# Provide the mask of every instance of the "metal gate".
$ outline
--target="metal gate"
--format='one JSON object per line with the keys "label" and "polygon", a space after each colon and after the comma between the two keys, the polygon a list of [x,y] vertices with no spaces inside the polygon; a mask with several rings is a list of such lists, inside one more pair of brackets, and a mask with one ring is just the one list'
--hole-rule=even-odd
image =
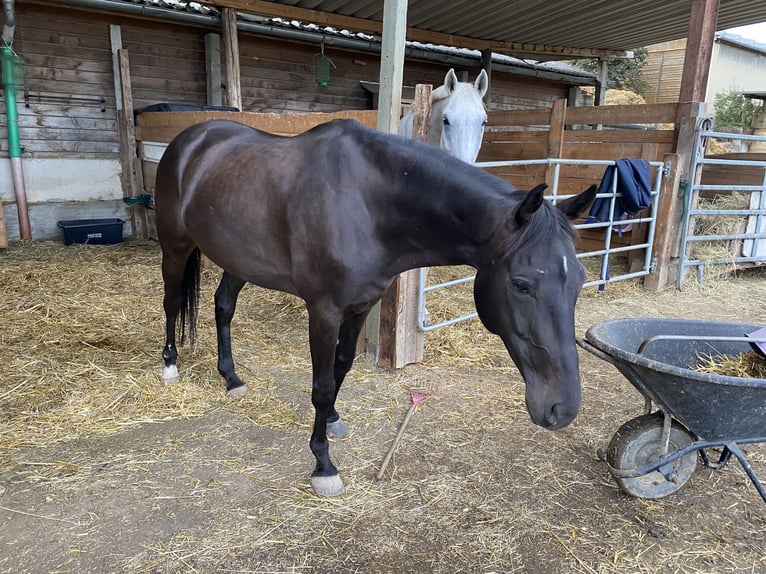
{"label": "metal gate", "polygon": [[[713,131],[711,121],[705,118],[699,124],[695,134],[695,152],[691,170],[692,180],[685,185],[683,224],[679,255],[678,290],[682,289],[687,268],[696,267],[698,282],[702,282],[705,268],[712,265],[725,265],[732,269],[766,263],[766,183],[766,160],[706,158],[705,151],[710,138],[744,142],[763,142],[766,150],[766,136],[736,134]],[[735,168],[741,176],[741,180],[754,185],[722,183],[713,176],[716,166],[721,174],[726,168]],[[734,193],[742,197],[742,204],[719,207],[722,199],[716,204],[716,198],[733,197]],[[711,248],[705,253],[704,246]]]}
{"label": "metal gate", "polygon": [[[647,216],[615,221],[610,217],[610,221],[587,223],[576,225],[576,229],[602,229],[604,233],[603,248],[591,251],[579,252],[576,257],[582,260],[590,258],[597,260],[599,270],[597,278],[585,282],[584,287],[597,287],[602,290],[607,283],[645,276],[654,271],[651,254],[654,240],[657,198],[663,176],[668,174],[662,162],[648,162],[654,172],[652,190],[652,203]],[[555,203],[573,196],[558,194],[561,165],[615,166],[615,161],[605,160],[549,159],[496,162],[481,162],[474,164],[479,167],[505,167],[538,165],[551,166],[553,170],[553,178],[550,194],[545,197]],[[426,286],[426,269],[421,269],[418,296],[418,329],[426,332],[477,317],[475,312],[452,318],[433,324],[426,324],[426,296],[430,292],[451,287],[473,281],[475,275],[468,276],[442,283]],[[641,243],[624,246],[612,246],[612,235],[637,224],[648,224],[647,240]],[[645,251],[640,270],[612,273],[610,255],[618,254],[623,255],[631,251]],[[598,198],[607,198],[611,200],[610,213],[614,213],[614,204],[621,195],[617,191],[618,180],[615,175],[610,193],[598,194]]]}

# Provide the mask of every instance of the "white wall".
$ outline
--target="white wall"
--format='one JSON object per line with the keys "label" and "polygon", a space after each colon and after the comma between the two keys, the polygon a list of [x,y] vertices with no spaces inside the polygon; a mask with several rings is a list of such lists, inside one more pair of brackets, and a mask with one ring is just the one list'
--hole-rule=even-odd
{"label": "white wall", "polygon": [[[34,240],[62,238],[62,230],[56,225],[59,220],[83,219],[120,218],[126,221],[124,231],[126,235],[132,234],[127,207],[124,203],[120,180],[120,162],[116,159],[76,159],[50,158],[28,159],[23,157],[22,161],[32,236]],[[10,163],[8,159],[0,159],[0,198],[3,204],[3,212],[9,240],[19,239],[18,222]]]}

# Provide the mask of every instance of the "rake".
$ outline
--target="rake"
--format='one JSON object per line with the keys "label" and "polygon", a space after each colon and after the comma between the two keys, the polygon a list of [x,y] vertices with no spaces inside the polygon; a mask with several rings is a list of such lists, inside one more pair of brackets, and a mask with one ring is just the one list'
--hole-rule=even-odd
{"label": "rake", "polygon": [[376,476],[376,480],[382,480],[385,470],[391,459],[403,435],[405,430],[417,408],[420,403],[434,394],[439,386],[433,383],[423,383],[412,381],[409,384],[412,403],[402,423],[396,436],[383,461],[379,471]]}

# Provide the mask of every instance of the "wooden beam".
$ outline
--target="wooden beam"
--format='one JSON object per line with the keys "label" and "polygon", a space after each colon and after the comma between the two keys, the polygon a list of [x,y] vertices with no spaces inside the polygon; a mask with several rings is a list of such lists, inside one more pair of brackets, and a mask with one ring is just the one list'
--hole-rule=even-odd
{"label": "wooden beam", "polygon": [[[406,36],[407,40],[478,50],[490,49],[494,52],[520,57],[534,57],[538,59],[611,58],[629,58],[633,56],[632,51],[622,51],[595,49],[585,49],[537,44],[519,43],[480,40],[462,36],[428,31],[415,28],[406,28]],[[264,0],[216,0],[208,4],[224,7],[228,7],[258,15],[288,19],[325,26],[378,35],[382,34],[383,22],[307,9]]]}
{"label": "wooden beam", "polygon": [[491,77],[492,73],[492,57],[493,53],[491,49],[484,49],[481,53],[481,63],[482,69],[484,69],[487,75],[488,83],[488,87],[483,99],[485,106],[489,106],[491,94],[490,94],[492,86],[492,81]]}
{"label": "wooden beam", "polygon": [[227,105],[236,108],[241,111],[243,110],[242,105],[238,35],[236,23],[236,11],[232,8],[224,8],[221,13],[223,33],[224,82],[226,89],[226,95]]}
{"label": "wooden beam", "polygon": [[691,0],[691,9],[679,98],[678,120],[689,115],[692,102],[703,102],[705,97],[714,43],[719,4],[719,0]]}
{"label": "wooden beam", "polygon": [[608,79],[608,60],[603,58],[598,60],[599,66],[597,74],[596,86],[594,102],[594,106],[602,106],[605,102],[605,93],[607,89]]}
{"label": "wooden beam", "polygon": [[651,291],[658,291],[663,289],[668,283],[671,272],[671,261],[673,249],[674,229],[681,226],[681,204],[682,200],[679,195],[679,189],[682,175],[685,170],[685,157],[677,154],[665,154],[663,158],[664,165],[668,172],[662,180],[662,184],[655,209],[657,213],[653,251],[656,267],[656,271],[644,278],[644,287]]}
{"label": "wooden beam", "polygon": [[[549,128],[547,146],[547,158],[560,158],[562,157],[567,110],[567,100],[562,98],[554,101],[550,111]],[[545,181],[552,190],[554,184],[555,168],[553,165],[548,165],[546,169]]]}
{"label": "wooden beam", "polygon": [[[125,197],[135,197],[143,193],[143,177],[137,151],[133,103],[128,51],[120,48],[117,53],[118,57],[120,88],[122,107],[117,114],[120,139],[120,154],[123,176],[123,193]],[[148,239],[148,223],[145,205],[135,205],[130,207],[131,221],[134,233],[139,238]]]}
{"label": "wooden beam", "polygon": [[221,40],[220,35],[213,33],[209,33],[205,35],[205,52],[207,105],[212,106],[223,106],[221,63]]}

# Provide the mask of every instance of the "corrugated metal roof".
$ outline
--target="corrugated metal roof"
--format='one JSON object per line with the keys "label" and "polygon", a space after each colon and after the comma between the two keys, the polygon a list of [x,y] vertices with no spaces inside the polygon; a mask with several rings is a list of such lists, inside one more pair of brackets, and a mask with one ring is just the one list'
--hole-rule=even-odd
{"label": "corrugated metal roof", "polygon": [[[422,31],[459,36],[488,42],[523,43],[583,49],[621,51],[686,37],[692,0],[409,0],[407,18],[409,27]],[[237,8],[257,13],[270,5],[280,5],[287,9],[299,9],[382,22],[384,0],[219,0],[221,5],[235,4]],[[717,30],[766,21],[766,2],[762,0],[720,0]]]}

